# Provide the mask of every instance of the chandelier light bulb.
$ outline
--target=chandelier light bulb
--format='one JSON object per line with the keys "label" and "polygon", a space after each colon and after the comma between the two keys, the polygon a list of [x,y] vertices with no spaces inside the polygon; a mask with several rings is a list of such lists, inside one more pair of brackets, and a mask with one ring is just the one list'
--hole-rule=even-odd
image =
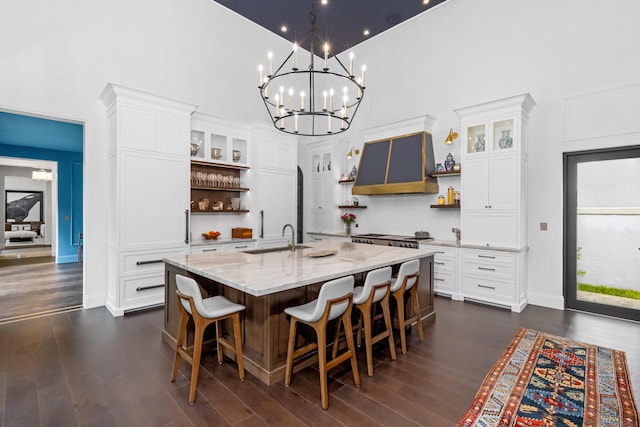
{"label": "chandelier light bulb", "polygon": [[328,67],[328,63],[329,47],[328,43],[325,43],[324,46],[324,69],[326,72],[329,68]]}
{"label": "chandelier light bulb", "polygon": [[354,53],[352,52],[350,52],[349,57],[350,61],[349,66],[349,76],[352,77],[354,76],[353,71],[353,65]]}
{"label": "chandelier light bulb", "polygon": [[300,92],[301,106],[300,111],[304,111],[304,98],[305,94],[304,91],[302,91]]}
{"label": "chandelier light bulb", "polygon": [[284,103],[284,87],[282,86],[281,85],[279,90],[280,94],[280,98],[279,96],[280,102],[280,104],[278,105],[278,109],[279,108],[283,107]]}
{"label": "chandelier light bulb", "polygon": [[264,87],[263,94],[264,98],[266,99],[270,98],[268,96],[268,86],[267,84],[269,80],[268,77],[264,77],[263,83],[264,81],[263,89]]}
{"label": "chandelier light bulb", "polygon": [[292,99],[294,92],[294,91],[293,87],[291,87],[288,92],[289,97],[288,100],[289,110],[292,111]]}
{"label": "chandelier light bulb", "polygon": [[332,87],[329,92],[330,98],[330,112],[333,113],[334,107],[334,91]]}
{"label": "chandelier light bulb", "polygon": [[328,94],[326,90],[324,91],[323,92],[323,111],[326,111],[327,109],[327,98]]}
{"label": "chandelier light bulb", "polygon": [[363,65],[361,69],[362,72],[361,77],[361,86],[364,87],[365,77],[366,65]]}
{"label": "chandelier light bulb", "polygon": [[297,52],[298,46],[295,42],[293,45],[293,65],[292,69],[295,71],[299,70],[298,69],[297,62]]}
{"label": "chandelier light bulb", "polygon": [[261,63],[258,67],[259,73],[259,85],[260,87],[263,83],[263,67]]}
{"label": "chandelier light bulb", "polygon": [[270,50],[268,53],[269,67],[269,77],[273,76],[273,69],[272,64],[273,54]]}
{"label": "chandelier light bulb", "polygon": [[275,117],[279,117],[278,114],[279,96],[277,93],[275,96]]}

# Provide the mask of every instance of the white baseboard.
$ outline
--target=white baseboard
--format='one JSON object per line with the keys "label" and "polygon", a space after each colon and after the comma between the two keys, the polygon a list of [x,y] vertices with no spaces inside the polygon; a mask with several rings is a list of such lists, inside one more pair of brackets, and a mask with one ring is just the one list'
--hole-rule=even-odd
{"label": "white baseboard", "polygon": [[527,293],[529,304],[560,310],[564,310],[565,306],[565,301],[563,296],[530,292]]}

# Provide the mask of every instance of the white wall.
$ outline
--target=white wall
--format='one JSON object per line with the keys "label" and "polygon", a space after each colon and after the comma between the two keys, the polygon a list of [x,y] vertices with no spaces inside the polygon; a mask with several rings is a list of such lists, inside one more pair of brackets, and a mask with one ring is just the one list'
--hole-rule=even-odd
{"label": "white wall", "polygon": [[[639,2],[626,0],[605,3],[593,0],[565,0],[544,8],[538,3],[508,0],[451,0],[355,48],[357,58],[366,58],[368,90],[354,125],[362,129],[425,114],[435,116],[434,141],[443,141],[450,127],[460,130],[454,109],[530,91],[538,104],[532,118],[529,189],[530,246],[529,273],[530,302],[562,307],[562,150],[575,150],[588,145],[575,140],[560,144],[565,96],[636,82],[640,73],[640,59],[637,54]],[[290,44],[208,0],[140,0],[86,1],[3,0],[0,6],[0,108],[73,119],[85,123],[85,230],[86,306],[101,305],[105,300],[106,212],[102,204],[107,175],[105,111],[97,97],[108,81],[199,105],[201,111],[246,122],[267,120],[255,85],[257,64],[264,61],[267,49],[273,50],[276,58],[282,57]],[[400,225],[399,233],[425,229],[448,238],[447,227],[460,220],[426,208],[428,196],[385,197],[369,201],[367,226]],[[639,138],[619,138],[590,142],[595,145],[640,143]],[[538,222],[549,222],[549,232],[537,231]],[[447,149],[438,148],[435,158],[444,159]],[[459,139],[454,145],[454,156],[459,159]],[[355,131],[353,144],[362,144]]]}
{"label": "white wall", "polygon": [[[526,92],[531,93],[537,104],[530,120],[529,180],[529,257],[528,282],[530,302],[559,308],[564,307],[562,273],[562,152],[640,143],[640,129],[611,130],[611,119],[605,131],[578,138],[569,138],[567,113],[572,96],[622,87],[640,82],[640,60],[637,48],[640,32],[635,18],[640,12],[640,3],[633,0],[610,2],[567,0],[543,7],[537,3],[508,0],[450,0],[430,11],[360,45],[356,50],[357,58],[366,58],[368,90],[356,120],[358,126],[365,128],[429,113],[437,118],[433,132],[437,150],[439,141],[444,141],[450,126],[459,131],[459,121],[452,110]],[[426,225],[450,212],[433,212],[425,208],[422,199],[411,203],[403,197],[392,197],[367,204],[378,212],[375,227],[395,222],[401,207],[412,206]],[[619,102],[613,113],[593,102],[595,116],[610,118],[618,113],[637,117],[640,112],[632,99],[618,96]],[[593,117],[579,116],[569,125],[592,129]],[[417,224],[400,221],[407,232],[417,228]],[[454,156],[459,159],[460,139],[454,142]],[[539,222],[548,222],[548,231],[539,231]],[[450,228],[435,233],[445,237]],[[441,147],[437,159],[446,155]],[[428,224],[425,229],[434,231]]]}
{"label": "white wall", "polygon": [[258,63],[265,60],[268,49],[279,57],[289,48],[290,44],[209,0],[116,0],[108,2],[97,0],[61,0],[54,3],[44,0],[8,0],[0,2],[0,64],[0,110],[34,113],[81,122],[85,125],[84,169],[85,235],[85,307],[104,305],[106,296],[107,214],[103,202],[107,189],[107,136],[105,107],[97,98],[108,82],[113,82],[140,90],[199,105],[201,111],[251,123],[266,117],[256,86]]}

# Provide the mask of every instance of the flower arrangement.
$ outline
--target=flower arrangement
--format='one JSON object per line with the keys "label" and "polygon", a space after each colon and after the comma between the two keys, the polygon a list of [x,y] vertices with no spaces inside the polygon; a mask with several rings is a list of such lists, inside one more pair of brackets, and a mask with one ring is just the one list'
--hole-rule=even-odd
{"label": "flower arrangement", "polygon": [[344,223],[348,225],[355,221],[356,217],[356,215],[351,213],[346,213],[342,215],[341,218]]}

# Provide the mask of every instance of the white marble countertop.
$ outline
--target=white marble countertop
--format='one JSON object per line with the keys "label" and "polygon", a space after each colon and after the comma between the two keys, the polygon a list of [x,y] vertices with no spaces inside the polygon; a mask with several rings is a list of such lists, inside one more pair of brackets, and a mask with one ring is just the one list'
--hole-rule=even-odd
{"label": "white marble countertop", "polygon": [[[414,259],[427,257],[436,253],[432,251],[333,241],[320,241],[303,244],[309,248],[292,251],[273,252],[260,254],[251,254],[244,251],[194,254],[165,258],[165,262],[254,296],[262,296],[340,277],[400,263]],[[316,258],[308,256],[324,250],[335,250],[335,254]]]}

